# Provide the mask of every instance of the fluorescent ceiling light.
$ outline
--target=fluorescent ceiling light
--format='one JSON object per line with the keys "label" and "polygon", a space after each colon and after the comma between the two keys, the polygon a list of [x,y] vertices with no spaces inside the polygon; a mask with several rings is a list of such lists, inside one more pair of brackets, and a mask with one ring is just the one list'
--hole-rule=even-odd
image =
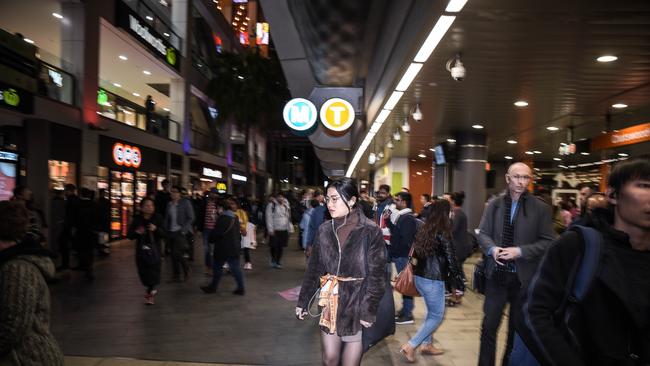
{"label": "fluorescent ceiling light", "polygon": [[507,155],[503,157],[508,160],[512,160],[514,158],[511,156]]}
{"label": "fluorescent ceiling light", "polygon": [[454,143],[457,141],[454,139],[450,138],[445,141],[452,143]]}
{"label": "fluorescent ceiling light", "polygon": [[618,109],[623,109],[628,107],[628,105],[621,103],[615,103],[617,104],[613,104],[612,107]]}
{"label": "fluorescent ceiling light", "polygon": [[521,100],[514,102],[514,104],[515,106],[520,107],[525,107],[529,105],[528,102]]}
{"label": "fluorescent ceiling light", "polygon": [[124,61],[128,60],[128,57],[123,55],[119,55],[118,57],[119,59]]}
{"label": "fluorescent ceiling light", "polygon": [[396,105],[399,101],[403,95],[404,93],[400,91],[394,91],[384,106],[385,111],[386,110],[393,110]]}
{"label": "fluorescent ceiling light", "polygon": [[551,126],[547,127],[547,130],[552,131],[558,131],[559,129],[558,127],[554,126]]}
{"label": "fluorescent ceiling light", "polygon": [[542,154],[542,152],[537,150],[533,151],[534,154]]}
{"label": "fluorescent ceiling light", "polygon": [[432,152],[435,152],[435,149],[434,148],[430,148],[428,149]]}
{"label": "fluorescent ceiling light", "polygon": [[454,16],[448,16],[442,15],[438,20],[431,31],[418,52],[415,57],[413,61],[422,63],[426,62],[432,53],[453,23],[456,17]]}
{"label": "fluorescent ceiling light", "polygon": [[166,32],[164,32],[163,35],[167,37],[170,37],[170,34]]}
{"label": "fluorescent ceiling light", "polygon": [[426,154],[422,153],[418,154],[418,157],[422,158],[426,158],[427,157]]}
{"label": "fluorescent ceiling light", "polygon": [[402,77],[395,90],[400,91],[406,91],[423,66],[423,64],[415,63],[411,63],[410,65]]}
{"label": "fluorescent ceiling light", "polygon": [[604,55],[597,58],[598,63],[599,62],[604,62],[602,63],[608,62],[612,62],[617,60],[618,58],[617,56],[611,55]]}
{"label": "fluorescent ceiling light", "polygon": [[450,0],[450,1],[448,5],[445,10],[447,12],[460,12],[467,2],[467,0]]}
{"label": "fluorescent ceiling light", "polygon": [[586,156],[590,155],[589,152],[581,152],[581,155]]}
{"label": "fluorescent ceiling light", "polygon": [[151,75],[151,72],[147,70],[143,70],[143,74],[147,75]]}
{"label": "fluorescent ceiling light", "polygon": [[123,86],[122,85],[118,83],[113,83],[114,86],[119,88]]}
{"label": "fluorescent ceiling light", "polygon": [[140,97],[140,94],[136,92],[133,92],[132,95],[138,97]]}
{"label": "fluorescent ceiling light", "polygon": [[526,151],[525,154],[529,155],[533,155],[535,153],[531,151]]}
{"label": "fluorescent ceiling light", "polygon": [[618,153],[618,156],[624,157],[628,157],[629,155],[626,153]]}
{"label": "fluorescent ceiling light", "polygon": [[556,157],[552,159],[555,161],[560,161],[563,159],[559,158]]}
{"label": "fluorescent ceiling light", "polygon": [[30,44],[34,44],[35,42],[32,40],[28,38],[24,38],[24,41]]}
{"label": "fluorescent ceiling light", "polygon": [[391,112],[390,110],[383,109],[375,119],[375,123],[383,124],[382,123],[387,119]]}
{"label": "fluorescent ceiling light", "polygon": [[472,128],[477,129],[483,129],[484,127],[484,126],[477,124],[476,124],[472,126]]}
{"label": "fluorescent ceiling light", "polygon": [[507,143],[510,144],[517,144],[517,141],[515,140],[507,140]]}
{"label": "fluorescent ceiling light", "polygon": [[372,124],[370,131],[372,133],[377,133],[380,129],[382,125],[382,123],[380,123],[376,122]]}
{"label": "fluorescent ceiling light", "polygon": [[62,19],[63,17],[62,15],[55,12],[51,14],[53,15],[51,16],[53,16],[58,19]]}
{"label": "fluorescent ceiling light", "polygon": [[145,18],[150,21],[153,21],[154,20],[153,17],[152,17],[148,15],[145,17]]}

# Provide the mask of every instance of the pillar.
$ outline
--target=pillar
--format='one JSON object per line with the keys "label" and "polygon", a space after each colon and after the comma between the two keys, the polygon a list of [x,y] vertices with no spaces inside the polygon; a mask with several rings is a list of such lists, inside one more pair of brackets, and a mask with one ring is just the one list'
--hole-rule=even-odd
{"label": "pillar", "polygon": [[453,191],[465,191],[465,202],[463,208],[468,218],[468,227],[470,230],[478,227],[483,212],[486,195],[486,177],[485,164],[487,161],[487,150],[486,137],[484,134],[473,132],[464,132],[458,134],[456,138],[457,142],[457,160],[453,170],[453,178],[452,185]]}

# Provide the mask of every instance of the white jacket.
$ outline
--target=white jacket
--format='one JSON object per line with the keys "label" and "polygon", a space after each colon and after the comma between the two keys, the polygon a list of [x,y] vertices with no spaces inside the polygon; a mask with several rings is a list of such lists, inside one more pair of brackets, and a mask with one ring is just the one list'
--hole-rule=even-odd
{"label": "white jacket", "polygon": [[282,231],[291,231],[291,213],[289,204],[286,200],[282,205],[275,200],[273,200],[267,204],[265,215],[267,229],[269,232]]}

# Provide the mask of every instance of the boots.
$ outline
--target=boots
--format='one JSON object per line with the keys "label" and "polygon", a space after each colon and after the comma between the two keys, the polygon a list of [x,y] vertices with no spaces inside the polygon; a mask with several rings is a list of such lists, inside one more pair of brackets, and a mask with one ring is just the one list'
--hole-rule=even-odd
{"label": "boots", "polygon": [[445,352],[444,351],[435,347],[432,343],[428,343],[430,344],[423,344],[420,349],[420,353],[423,355],[431,355],[435,356],[437,355],[441,355]]}
{"label": "boots", "polygon": [[412,347],[407,343],[403,345],[402,345],[399,351],[403,356],[408,363],[413,363],[416,361],[415,354],[415,349]]}

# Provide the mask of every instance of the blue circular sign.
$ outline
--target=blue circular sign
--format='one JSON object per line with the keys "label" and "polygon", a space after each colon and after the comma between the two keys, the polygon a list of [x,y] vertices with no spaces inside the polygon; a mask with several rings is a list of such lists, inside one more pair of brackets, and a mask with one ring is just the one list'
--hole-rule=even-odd
{"label": "blue circular sign", "polygon": [[312,128],[315,124],[318,116],[316,107],[311,101],[301,98],[294,98],[285,105],[283,112],[284,121],[292,130],[299,131],[306,131]]}

